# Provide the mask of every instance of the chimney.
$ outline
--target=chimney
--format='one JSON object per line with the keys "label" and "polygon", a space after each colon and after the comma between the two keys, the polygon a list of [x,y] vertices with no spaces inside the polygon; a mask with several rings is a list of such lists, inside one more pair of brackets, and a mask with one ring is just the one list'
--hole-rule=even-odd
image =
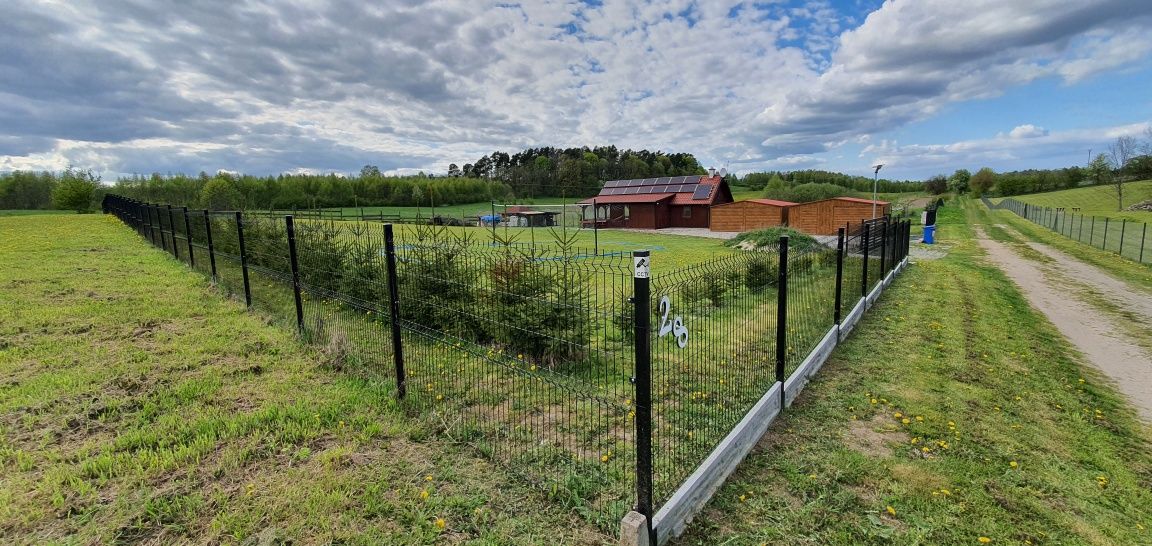
{"label": "chimney", "polygon": [[715,177],[717,172],[715,168],[713,167],[711,168],[708,169],[708,170],[710,177],[714,178]]}

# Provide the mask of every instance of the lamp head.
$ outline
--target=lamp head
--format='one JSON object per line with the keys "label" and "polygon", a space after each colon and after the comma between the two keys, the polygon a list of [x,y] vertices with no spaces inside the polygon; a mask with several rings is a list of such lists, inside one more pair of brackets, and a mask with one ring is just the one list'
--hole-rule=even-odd
{"label": "lamp head", "polygon": [[884,165],[882,164],[878,164],[873,166],[874,170],[874,174],[878,174],[878,173]]}

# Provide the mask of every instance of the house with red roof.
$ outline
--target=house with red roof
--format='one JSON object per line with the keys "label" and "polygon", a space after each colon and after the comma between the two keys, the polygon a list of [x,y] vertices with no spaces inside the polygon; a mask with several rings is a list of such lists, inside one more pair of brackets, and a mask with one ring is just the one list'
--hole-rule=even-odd
{"label": "house with red roof", "polygon": [[721,175],[692,175],[685,176],[606,181],[598,196],[578,202],[582,209],[582,224],[589,227],[655,229],[674,227],[708,228],[711,220],[711,207],[718,204],[731,203],[733,199],[731,191]]}

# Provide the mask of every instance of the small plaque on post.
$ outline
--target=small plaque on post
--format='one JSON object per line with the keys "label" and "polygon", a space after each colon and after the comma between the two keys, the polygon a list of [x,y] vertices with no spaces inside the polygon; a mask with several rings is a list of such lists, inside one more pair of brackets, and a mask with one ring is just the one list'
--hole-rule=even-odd
{"label": "small plaque on post", "polygon": [[646,256],[642,257],[634,257],[634,278],[649,278],[650,274],[650,257]]}

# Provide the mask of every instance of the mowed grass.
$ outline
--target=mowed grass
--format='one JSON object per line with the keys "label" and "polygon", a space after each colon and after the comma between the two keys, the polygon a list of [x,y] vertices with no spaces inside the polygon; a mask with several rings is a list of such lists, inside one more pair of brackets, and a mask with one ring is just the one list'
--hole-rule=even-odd
{"label": "mowed grass", "polygon": [[[535,228],[496,227],[494,239],[512,241],[519,244],[533,244],[543,247],[555,247],[558,240],[571,238],[578,252],[590,255],[595,252],[614,255],[625,261],[636,250],[649,250],[652,257],[652,275],[711,260],[738,252],[723,245],[724,239],[643,231],[612,229],[598,230],[556,227]],[[463,237],[478,244],[492,244],[494,237],[492,228],[445,226],[441,228],[445,234],[457,237]],[[420,236],[420,227],[408,224],[395,224],[397,244],[414,241]],[[383,230],[382,224],[371,222],[365,224],[366,229]]]}
{"label": "mowed grass", "polygon": [[937,232],[950,254],[941,260],[917,260],[890,289],[789,411],[773,425],[757,450],[746,460],[677,544],[923,544],[942,545],[1011,544],[1107,545],[1152,543],[1152,454],[1149,431],[1100,375],[1084,364],[1058,332],[1033,309],[1003,274],[985,262],[961,208],[950,206],[941,211]]}
{"label": "mowed grass", "polygon": [[[1014,196],[1010,198],[1022,202],[1045,207],[1065,207],[1071,213],[1071,208],[1080,207],[1080,214],[1141,222],[1152,223],[1152,212],[1138,211],[1118,211],[1118,200],[1114,185],[1100,185],[1051,192]],[[1152,180],[1125,182],[1124,187],[1123,204],[1125,209],[1131,205],[1152,199]]]}
{"label": "mowed grass", "polygon": [[15,216],[48,215],[77,214],[73,211],[51,210],[23,209],[0,209],[0,217]]}
{"label": "mowed grass", "polygon": [[318,543],[411,544],[468,542],[478,544],[604,543],[611,539],[466,448],[437,439],[428,418],[403,413],[393,399],[393,383],[349,376],[326,367],[323,354],[300,344],[288,330],[273,327],[235,302],[222,299],[203,277],[146,244],[112,217],[92,215],[0,218],[0,544],[216,543]]}

